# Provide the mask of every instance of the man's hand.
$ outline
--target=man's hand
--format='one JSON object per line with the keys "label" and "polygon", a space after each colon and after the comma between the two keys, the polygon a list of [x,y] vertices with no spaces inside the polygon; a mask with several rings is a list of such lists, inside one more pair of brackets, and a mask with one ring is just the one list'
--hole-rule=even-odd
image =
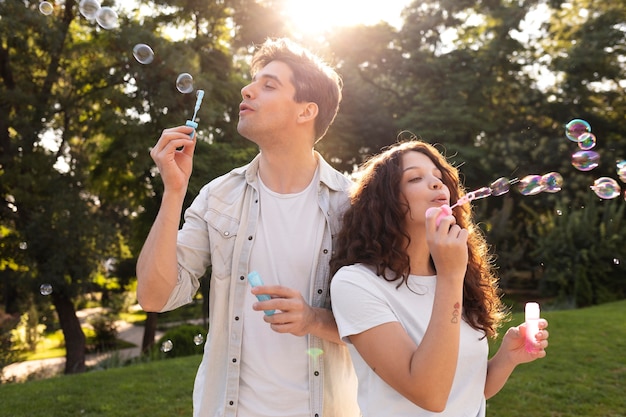
{"label": "man's hand", "polygon": [[165,192],[172,191],[178,192],[185,191],[192,172],[193,160],[193,155],[196,143],[196,135],[191,139],[189,135],[193,132],[193,128],[186,126],[181,126],[163,130],[163,131],[156,145],[150,150],[150,155],[155,162],[158,168],[164,183]]}

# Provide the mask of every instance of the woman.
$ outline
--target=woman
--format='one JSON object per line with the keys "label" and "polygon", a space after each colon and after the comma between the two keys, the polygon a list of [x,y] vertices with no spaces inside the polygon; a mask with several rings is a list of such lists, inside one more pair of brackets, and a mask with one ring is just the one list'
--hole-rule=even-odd
{"label": "woman", "polygon": [[509,328],[498,351],[489,361],[487,337],[495,337],[505,314],[499,296],[493,262],[483,235],[472,220],[470,206],[462,205],[437,221],[443,206],[456,202],[464,193],[457,170],[432,146],[417,139],[394,144],[364,164],[351,196],[352,207],[346,212],[336,251],[331,264],[334,275],[331,284],[332,306],[341,337],[348,343],[359,381],[359,404],[364,417],[431,416],[485,416],[485,400],[500,391],[516,365],[544,357],[548,341],[547,322],[541,318],[533,352],[525,350],[525,325]]}

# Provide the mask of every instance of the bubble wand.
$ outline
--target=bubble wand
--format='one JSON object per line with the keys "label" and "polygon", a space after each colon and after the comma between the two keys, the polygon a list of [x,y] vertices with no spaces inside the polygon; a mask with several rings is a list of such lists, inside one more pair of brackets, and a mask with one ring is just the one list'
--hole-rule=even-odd
{"label": "bubble wand", "polygon": [[193,140],[194,133],[198,126],[198,123],[194,121],[202,103],[202,100],[204,96],[204,91],[202,90],[198,90],[197,93],[197,99],[195,105],[194,113],[191,119],[186,121],[186,126],[192,127],[195,130],[190,133],[191,140],[192,138]]}

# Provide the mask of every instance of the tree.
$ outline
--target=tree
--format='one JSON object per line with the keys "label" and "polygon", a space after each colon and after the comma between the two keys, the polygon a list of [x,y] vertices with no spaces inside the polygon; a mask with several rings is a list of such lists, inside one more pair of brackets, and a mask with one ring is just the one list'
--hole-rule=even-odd
{"label": "tree", "polygon": [[[79,14],[77,2],[70,0],[57,7],[52,15],[46,16],[37,11],[39,2],[4,2],[0,4],[1,15],[12,17],[0,19],[1,116],[0,125],[2,217],[3,234],[2,259],[16,259],[17,253],[30,275],[23,274],[24,279],[32,279],[30,289],[37,292],[40,284],[50,284],[53,289],[50,298],[59,317],[67,348],[66,373],[84,371],[85,338],[75,313],[75,302],[83,293],[99,289],[93,279],[106,273],[103,265],[111,258],[118,259],[117,265],[125,265],[122,254],[127,244],[136,255],[141,230],[146,230],[158,198],[158,181],[148,151],[164,127],[181,124],[192,115],[195,96],[175,91],[174,81],[180,72],[193,73],[196,87],[208,91],[198,118],[200,139],[199,151],[212,142],[211,155],[199,155],[195,171],[210,177],[217,175],[229,161],[248,156],[246,152],[231,151],[241,146],[242,140],[225,141],[226,135],[233,131],[231,117],[236,108],[239,76],[232,76],[232,58],[224,40],[226,35],[226,6],[222,3],[218,10],[213,2],[185,2],[173,16],[161,9],[153,16],[121,15],[116,28],[105,30]],[[173,41],[157,34],[163,25],[189,23],[201,36],[185,41]],[[148,43],[156,51],[154,63],[143,66],[132,57],[133,46],[140,42]],[[122,271],[108,271],[112,278],[129,279]],[[25,288],[8,283],[14,290]],[[210,160],[221,162],[209,167]],[[192,185],[190,193],[199,188]]]}

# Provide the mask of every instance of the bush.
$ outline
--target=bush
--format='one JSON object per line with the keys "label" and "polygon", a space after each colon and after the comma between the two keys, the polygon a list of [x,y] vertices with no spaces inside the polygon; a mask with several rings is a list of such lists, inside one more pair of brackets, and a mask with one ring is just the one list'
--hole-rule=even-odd
{"label": "bush", "polygon": [[626,266],[626,245],[622,242],[626,232],[625,211],[623,201],[603,201],[599,203],[597,199],[592,199],[582,208],[552,216],[543,219],[537,246],[533,254],[544,268],[540,281],[542,296],[556,296],[560,303],[572,307],[583,307],[626,298],[626,286],[623,279]]}
{"label": "bush", "polygon": [[[203,326],[190,324],[184,324],[168,329],[153,347],[152,357],[170,358],[194,355],[203,353],[204,339],[206,335],[206,330]],[[202,342],[198,343],[197,335],[201,335]]]}
{"label": "bush", "polygon": [[90,323],[94,331],[94,335],[93,339],[89,338],[88,339],[89,344],[88,349],[98,351],[106,351],[115,347],[117,343],[118,330],[116,323],[116,317],[114,314],[107,313],[103,314],[99,314],[90,319],[89,323]]}

